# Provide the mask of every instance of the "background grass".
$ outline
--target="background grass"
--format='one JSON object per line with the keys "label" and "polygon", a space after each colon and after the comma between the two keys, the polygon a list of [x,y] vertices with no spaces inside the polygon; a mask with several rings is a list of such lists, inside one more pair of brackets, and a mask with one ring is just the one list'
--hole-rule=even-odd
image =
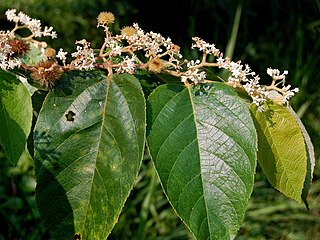
{"label": "background grass", "polygon": [[[41,19],[44,25],[51,25],[57,31],[59,38],[52,41],[48,39],[49,44],[56,49],[62,47],[70,52],[75,50],[74,41],[85,38],[92,42],[92,47],[99,47],[103,40],[103,31],[96,28],[96,17],[100,11],[112,11],[117,18],[112,30],[117,32],[122,27],[136,22],[147,31],[159,32],[181,46],[183,55],[188,58],[198,58],[198,53],[190,49],[192,36],[198,36],[211,43],[215,43],[219,49],[227,52],[235,60],[242,60],[261,76],[263,82],[271,81],[266,74],[267,67],[279,68],[281,70],[289,70],[288,83],[295,87],[299,87],[300,91],[292,100],[291,104],[298,113],[306,127],[314,144],[317,162],[312,186],[308,197],[311,211],[307,212],[304,206],[286,198],[271,187],[259,167],[257,169],[255,187],[243,225],[236,239],[311,239],[320,239],[320,180],[320,146],[320,79],[319,75],[320,63],[320,0],[300,0],[264,0],[260,1],[202,0],[171,1],[165,0],[154,2],[143,0],[120,0],[116,1],[96,0],[89,1],[81,0],[76,1],[38,0],[8,0],[0,2],[0,29],[9,29],[12,25],[5,20],[4,12],[9,8],[15,8],[23,11],[31,17]],[[175,214],[163,193],[160,184],[149,157],[146,154],[139,177],[116,226],[108,239],[149,240],[192,239],[191,234]],[[41,221],[35,205],[34,194],[35,179],[33,174],[32,159],[24,157],[16,168],[12,168],[0,148],[0,239],[50,239],[47,231]]]}

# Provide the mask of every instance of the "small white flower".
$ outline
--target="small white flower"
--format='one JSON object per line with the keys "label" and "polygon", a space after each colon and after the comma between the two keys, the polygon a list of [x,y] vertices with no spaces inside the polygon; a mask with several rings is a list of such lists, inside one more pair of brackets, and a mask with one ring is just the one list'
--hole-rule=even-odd
{"label": "small white flower", "polygon": [[78,44],[77,48],[77,52],[72,53],[71,55],[74,59],[75,58],[72,62],[72,64],[76,69],[83,70],[90,70],[94,68],[95,58],[93,50],[90,46],[90,42],[87,42],[84,38],[83,40],[77,41],[76,40],[76,44]]}
{"label": "small white flower", "polygon": [[131,58],[128,56],[126,56],[122,62],[121,62],[119,67],[118,67],[116,71],[118,72],[116,73],[122,73],[126,72],[132,74],[134,73],[135,69],[135,64],[136,60],[137,60],[135,55],[134,54]]}
{"label": "small white flower", "polygon": [[16,15],[16,9],[9,9],[11,10],[7,10],[5,13],[6,17],[7,17],[8,21],[19,22],[20,18]]}
{"label": "small white flower", "polygon": [[121,55],[122,51],[122,47],[123,48],[120,42],[114,39],[107,39],[106,37],[105,41],[107,42],[106,47],[110,49],[110,51],[109,56],[112,57],[114,56]]}
{"label": "small white flower", "polygon": [[281,70],[277,69],[268,68],[267,70],[267,74],[272,77],[273,80],[282,80],[284,82],[286,75],[288,75],[288,71],[286,70],[281,74],[280,75],[280,71]]}
{"label": "small white flower", "polygon": [[223,67],[225,63],[225,59],[223,58],[223,54],[222,54],[217,58],[216,62],[217,61],[219,68],[222,68]]}
{"label": "small white flower", "polygon": [[206,75],[204,71],[200,71],[200,70],[198,67],[199,63],[200,65],[200,60],[197,59],[196,61],[192,60],[186,63],[188,68],[187,71],[182,73],[181,78],[181,82],[185,83],[188,80],[196,84],[197,84],[204,81],[203,80],[206,78]]}
{"label": "small white flower", "polygon": [[63,63],[64,66],[66,63],[66,56],[68,53],[63,51],[63,50],[64,49],[60,48],[56,56],[56,57],[62,61]]}
{"label": "small white flower", "polygon": [[194,37],[192,38],[194,42],[191,48],[197,48],[201,51],[202,51],[207,54],[212,54],[217,57],[221,56],[220,55],[220,50],[215,47],[215,44],[210,44],[206,42],[198,37]]}
{"label": "small white flower", "polygon": [[6,14],[7,19],[16,23],[20,23],[28,28],[32,33],[35,37],[50,36],[53,38],[56,38],[57,36],[56,32],[55,31],[54,32],[52,27],[45,27],[43,31],[42,31],[41,27],[41,23],[40,20],[34,19],[31,18],[22,12],[18,12],[20,13],[16,14],[16,9],[9,9],[11,10],[7,10],[5,14]]}

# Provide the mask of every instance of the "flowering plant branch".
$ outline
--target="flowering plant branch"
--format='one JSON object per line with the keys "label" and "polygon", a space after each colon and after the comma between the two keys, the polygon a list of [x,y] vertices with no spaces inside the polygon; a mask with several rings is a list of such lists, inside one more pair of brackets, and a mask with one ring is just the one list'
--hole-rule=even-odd
{"label": "flowering plant branch", "polygon": [[[6,12],[7,19],[16,24],[11,31],[0,31],[0,144],[9,160],[15,165],[28,153],[27,146],[34,151],[35,171],[37,180],[36,201],[41,216],[54,239],[106,239],[115,225],[126,200],[136,181],[145,151],[146,143],[166,196],[180,217],[197,239],[233,239],[241,225],[253,189],[256,164],[258,160],[270,183],[285,195],[308,206],[307,194],[311,184],[315,160],[311,141],[301,122],[287,102],[299,89],[284,85],[288,71],[281,72],[277,69],[268,68],[267,72],[272,78],[271,85],[265,86],[260,84],[260,77],[247,65],[224,56],[218,48],[198,37],[193,37],[192,49],[197,49],[201,54],[200,59],[190,60],[184,59],[180,52],[180,47],[158,33],[144,31],[136,24],[124,27],[119,34],[113,34],[109,28],[116,18],[109,12],[101,12],[97,18],[97,26],[104,30],[104,40],[99,49],[93,49],[90,42],[85,39],[76,41],[76,51],[69,54],[61,48],[57,51],[36,39],[42,37],[58,37],[52,27],[41,27],[41,22],[13,9]],[[162,74],[179,79],[182,84],[158,84],[146,100],[144,83],[137,70],[149,71],[152,76]],[[229,76],[217,83],[208,77],[205,70],[212,67],[228,70]],[[16,74],[21,69],[27,80],[52,91],[47,92],[35,91]],[[46,94],[38,113],[31,95]],[[239,91],[246,93],[253,100],[251,105],[238,96]],[[18,35],[20,29],[28,29],[31,33],[24,38]],[[33,140],[32,147],[28,140],[31,133]],[[88,71],[97,69],[103,71]]]}
{"label": "flowering plant branch", "polygon": [[[298,88],[291,89],[291,85],[285,86],[285,78],[289,71],[280,74],[280,70],[268,68],[267,72],[272,78],[271,86],[262,86],[259,82],[260,78],[247,64],[243,65],[240,61],[235,62],[228,58],[224,58],[223,53],[213,45],[206,42],[198,37],[193,37],[192,49],[197,49],[202,52],[202,58],[195,60],[184,60],[180,52],[180,47],[172,43],[171,38],[164,38],[161,34],[152,32],[144,32],[136,23],[131,26],[124,27],[119,35],[113,35],[109,28],[116,18],[111,12],[101,12],[97,18],[97,27],[102,27],[106,35],[98,54],[93,50],[87,40],[76,41],[77,51],[71,54],[73,60],[67,65],[67,53],[61,47],[57,54],[54,49],[49,48],[45,49],[46,45],[41,46],[48,60],[39,63],[35,66],[25,66],[18,57],[28,53],[30,42],[36,42],[35,37],[50,36],[55,39],[57,35],[52,27],[46,27],[42,31],[40,21],[29,17],[20,11],[17,15],[15,8],[6,12],[7,19],[16,23],[13,30],[6,32],[1,30],[0,35],[1,50],[0,55],[0,66],[4,70],[22,67],[33,72],[31,75],[34,80],[47,87],[52,88],[56,83],[64,71],[75,70],[90,70],[95,68],[106,69],[109,75],[126,72],[132,74],[139,68],[154,73],[164,73],[179,77],[184,84],[197,84],[209,81],[203,68],[208,67],[216,67],[228,70],[231,74],[225,82],[231,86],[243,88],[252,99],[254,104],[258,106],[261,112],[264,108],[264,103],[268,98],[282,105],[287,104],[291,97],[298,92]],[[32,33],[28,37],[20,38],[14,33],[18,30],[24,28],[29,29]],[[144,52],[143,60],[139,58],[137,52]],[[214,62],[207,61],[209,55],[214,56]],[[56,59],[61,60],[61,66]]]}

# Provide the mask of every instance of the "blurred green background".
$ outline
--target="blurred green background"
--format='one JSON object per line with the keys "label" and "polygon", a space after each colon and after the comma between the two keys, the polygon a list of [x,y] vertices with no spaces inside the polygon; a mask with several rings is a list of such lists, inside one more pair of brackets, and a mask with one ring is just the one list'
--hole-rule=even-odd
{"label": "blurred green background", "polygon": [[[102,11],[112,11],[117,17],[113,29],[116,33],[124,26],[137,22],[144,30],[158,32],[180,46],[183,54],[186,58],[198,58],[198,53],[190,49],[192,36],[198,36],[210,43],[214,43],[235,60],[242,60],[261,76],[262,82],[271,80],[266,76],[266,68],[271,67],[290,71],[286,81],[294,87],[299,87],[300,91],[291,101],[293,108],[297,111],[312,139],[316,153],[316,168],[309,196],[310,208],[309,213],[304,206],[286,198],[269,185],[258,165],[255,187],[244,222],[236,239],[283,239],[287,240],[320,239],[320,146],[320,79],[319,75],[320,65],[320,0],[263,0],[259,1],[249,0],[244,1],[220,0],[196,0],[174,1],[164,0],[155,2],[143,0],[90,0],[66,1],[52,0],[0,0],[0,30],[11,29],[13,24],[6,22],[4,12],[8,9],[14,8],[24,12],[31,17],[41,19],[43,25],[52,25],[59,35],[57,40],[46,39],[51,46],[57,49],[61,47],[70,52],[75,50],[74,41],[84,38],[92,42],[93,48],[101,46],[104,36],[102,29],[96,29],[96,16]],[[189,232],[171,208],[163,193],[150,159],[146,153],[139,177],[116,226],[108,239],[147,240],[192,239]],[[0,239],[51,239],[40,218],[35,205],[34,194],[35,182],[31,158],[27,156],[20,161],[17,167],[11,167],[0,148]]]}

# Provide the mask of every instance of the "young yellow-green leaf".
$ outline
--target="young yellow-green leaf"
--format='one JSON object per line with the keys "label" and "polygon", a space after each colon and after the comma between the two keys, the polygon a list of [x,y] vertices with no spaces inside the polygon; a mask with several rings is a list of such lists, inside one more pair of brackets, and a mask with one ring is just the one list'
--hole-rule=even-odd
{"label": "young yellow-green leaf", "polygon": [[17,78],[15,74],[1,70],[0,71],[0,143],[4,150],[9,160],[15,165],[24,151],[25,149],[27,139],[30,133],[32,121],[32,101],[27,89]]}
{"label": "young yellow-green leaf", "polygon": [[190,229],[196,238],[200,240],[206,239],[228,240],[234,237],[242,222],[244,215],[253,187],[256,162],[257,138],[253,122],[249,110],[243,101],[238,97],[233,88],[221,83],[215,83],[189,88],[175,84],[161,85],[149,96],[147,108],[147,141],[150,152],[164,190],[172,206],[183,221]]}
{"label": "young yellow-green leaf", "polygon": [[315,164],[315,159],[314,148],[310,137],[308,133],[300,119],[293,109],[289,106],[288,109],[294,117],[296,120],[302,132],[304,139],[307,151],[307,171],[306,178],[304,183],[304,187],[302,193],[302,199],[305,204],[307,208],[309,208],[307,200],[308,191],[309,191],[312,181]]}
{"label": "young yellow-green leaf", "polygon": [[40,214],[54,239],[79,239],[83,240],[106,239],[114,226],[125,202],[132,188],[140,167],[143,155],[145,142],[145,99],[139,82],[135,77],[125,74],[115,76],[109,80],[99,72],[71,72],[64,75],[55,88],[47,97],[40,112],[35,129],[35,150],[37,185],[36,192],[36,199]]}
{"label": "young yellow-green leaf", "polygon": [[258,112],[255,105],[250,106],[258,134],[258,160],[270,183],[277,189],[285,195],[301,203],[301,197],[307,171],[307,150],[304,136],[296,119],[288,107],[283,106],[270,102],[265,105],[265,112]]}

